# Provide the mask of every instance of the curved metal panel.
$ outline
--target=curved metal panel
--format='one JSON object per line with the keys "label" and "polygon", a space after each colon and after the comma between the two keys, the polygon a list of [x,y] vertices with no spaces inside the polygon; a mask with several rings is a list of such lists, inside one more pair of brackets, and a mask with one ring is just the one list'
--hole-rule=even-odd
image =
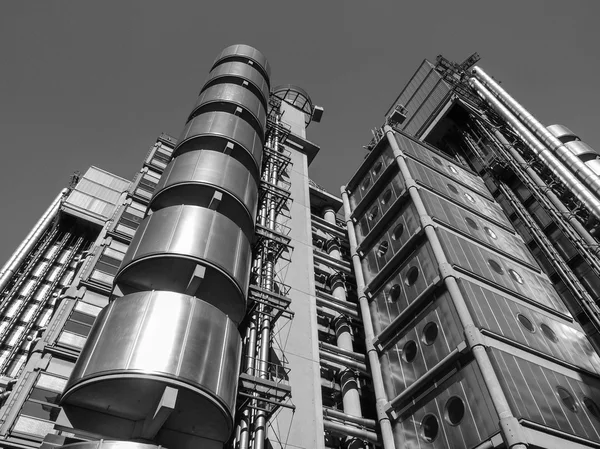
{"label": "curved metal panel", "polygon": [[564,143],[569,142],[575,140],[579,140],[579,137],[575,133],[565,126],[558,124],[554,124],[556,125],[551,125],[546,128],[548,131],[562,142]]}
{"label": "curved metal panel", "polygon": [[580,141],[572,141],[565,143],[565,146],[574,154],[580,158],[584,157],[583,156],[591,154],[600,156],[597,151],[590,146],[584,142]]}
{"label": "curved metal panel", "polygon": [[[234,158],[240,161],[253,174],[254,178],[258,181],[262,157],[263,145],[261,138],[253,128],[244,119],[225,112],[209,112],[195,117],[186,124],[183,131],[173,152],[173,157],[177,157],[186,152],[197,150],[210,150],[229,153]],[[233,148],[227,148],[229,143],[233,144]]]}
{"label": "curved metal panel", "polygon": [[243,44],[237,44],[225,48],[216,58],[211,70],[218,65],[228,61],[250,61],[258,65],[257,69],[262,71],[268,82],[271,75],[271,68],[267,59],[260,51],[253,47]]}
{"label": "curved metal panel", "polygon": [[266,111],[260,99],[250,90],[238,85],[229,83],[212,85],[201,93],[195,106],[190,115],[190,119],[207,111],[221,111],[236,114],[238,107],[242,108],[241,116],[250,123],[260,136],[264,139],[264,135],[266,123]]}
{"label": "curved metal panel", "polygon": [[115,278],[115,282],[125,294],[142,290],[165,290],[197,296],[218,308],[230,317],[235,323],[239,323],[244,316],[250,271],[251,249],[250,241],[236,223],[216,211],[196,206],[180,205],[161,209],[146,217],[139,227],[125,256],[120,269]]}
{"label": "curved metal panel", "polygon": [[266,108],[270,92],[269,85],[267,81],[260,72],[255,69],[251,66],[241,62],[226,62],[215,67],[209,74],[202,91],[213,85],[221,83],[229,83],[240,84],[247,82],[247,88],[253,91],[261,100]]}
{"label": "curved metal panel", "polygon": [[585,165],[589,167],[593,172],[599,176],[600,176],[600,159],[592,159],[585,162]]}
{"label": "curved metal panel", "polygon": [[254,218],[256,214],[258,198],[258,188],[255,180],[247,169],[238,161],[227,155],[213,151],[193,151],[183,154],[172,160],[166,168],[157,186],[149,207],[155,211],[171,206],[183,204],[208,207],[214,199],[215,190],[225,193],[218,206],[218,211],[236,223],[243,229],[250,240],[254,229]]}
{"label": "curved metal panel", "polygon": [[69,444],[60,447],[63,449],[161,449],[157,446],[150,444],[128,441],[100,440],[98,441],[88,441]]}
{"label": "curved metal panel", "polygon": [[172,411],[154,440],[170,447],[184,447],[189,439],[207,438],[225,442],[231,434],[241,351],[241,339],[234,323],[218,309],[195,297],[162,291],[131,294],[115,300],[99,314],[65,389],[61,403],[75,428],[84,423],[86,430],[115,438],[136,438],[135,422],[152,420],[163,395],[177,393],[171,407]]}

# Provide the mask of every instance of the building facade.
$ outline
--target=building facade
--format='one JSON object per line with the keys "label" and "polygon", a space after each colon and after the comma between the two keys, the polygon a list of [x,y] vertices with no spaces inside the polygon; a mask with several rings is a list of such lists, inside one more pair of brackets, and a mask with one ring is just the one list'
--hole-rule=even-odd
{"label": "building facade", "polygon": [[600,316],[597,304],[600,270],[596,232],[600,216],[600,182],[596,152],[563,125],[545,128],[478,66],[476,54],[459,65],[439,56],[435,62],[424,61],[390,107],[368,146],[368,155],[337,197],[310,181],[309,168],[320,148],[307,139],[307,125],[320,121],[323,112],[299,86],[270,87],[271,66],[260,52],[243,44],[226,48],[216,59],[179,138],[160,135],[132,182],[92,167],[62,191],[4,267],[0,279],[0,375],[0,446],[10,448],[275,448],[579,448],[600,446]]}

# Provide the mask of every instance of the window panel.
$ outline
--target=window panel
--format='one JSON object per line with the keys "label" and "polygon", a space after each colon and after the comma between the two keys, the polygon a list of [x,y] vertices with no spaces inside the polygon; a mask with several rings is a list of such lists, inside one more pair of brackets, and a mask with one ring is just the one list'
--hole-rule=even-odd
{"label": "window panel", "polygon": [[62,344],[76,348],[81,349],[86,341],[86,338],[80,335],[77,335],[67,331],[63,331],[59,337],[58,341]]}
{"label": "window panel", "polygon": [[60,407],[53,406],[46,404],[41,403],[28,400],[24,404],[21,412],[23,416],[24,415],[42,419],[53,422],[57,419],[60,413],[61,409]]}
{"label": "window panel", "polygon": [[36,435],[43,437],[54,429],[54,423],[37,419],[25,416],[19,416],[13,428],[13,432],[17,432],[29,434]]}
{"label": "window panel", "polygon": [[[92,320],[90,324],[92,324],[95,319],[94,317],[98,315],[102,308],[100,307],[85,303],[85,302],[78,301],[75,306],[75,310],[91,316]],[[86,299],[84,296],[84,300]]]}
{"label": "window panel", "polygon": [[65,360],[55,357],[53,357],[50,362],[46,371],[55,374],[66,377],[69,377],[74,368],[74,362],[69,361]]}
{"label": "window panel", "polygon": [[53,376],[45,373],[41,373],[36,382],[35,387],[45,390],[60,393],[63,391],[67,383],[67,379],[65,378]]}

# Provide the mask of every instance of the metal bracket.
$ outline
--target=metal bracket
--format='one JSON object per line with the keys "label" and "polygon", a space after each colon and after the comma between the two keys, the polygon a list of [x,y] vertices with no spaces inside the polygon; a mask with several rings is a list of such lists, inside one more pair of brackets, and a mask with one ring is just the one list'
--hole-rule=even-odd
{"label": "metal bracket", "polygon": [[457,278],[456,273],[452,265],[448,263],[444,262],[444,263],[438,263],[441,280],[442,279],[443,280],[450,277]]}
{"label": "metal bracket", "polygon": [[464,328],[465,339],[471,349],[477,346],[487,347],[484,337],[480,330],[474,325],[469,325]]}

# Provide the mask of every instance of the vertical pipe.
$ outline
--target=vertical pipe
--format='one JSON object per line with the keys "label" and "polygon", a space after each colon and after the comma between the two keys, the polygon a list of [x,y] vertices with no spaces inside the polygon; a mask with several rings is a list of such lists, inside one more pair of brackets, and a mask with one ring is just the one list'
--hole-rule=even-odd
{"label": "vertical pipe", "polygon": [[[345,413],[359,417],[363,417],[358,386],[358,381],[352,370],[346,370],[340,373],[340,379],[342,394],[343,409]],[[354,352],[350,322],[346,316],[336,313],[334,320],[337,347],[347,351]],[[346,291],[342,280],[337,278],[332,286],[332,295],[336,298],[342,301],[347,301]],[[328,253],[334,260],[341,260],[340,248],[335,241],[328,245]],[[323,218],[332,225],[336,225],[335,212],[332,208],[328,207],[324,209]]]}
{"label": "vertical pipe", "polygon": [[383,384],[381,369],[378,354],[372,343],[375,337],[372,323],[368,300],[365,294],[365,282],[360,258],[357,252],[358,247],[354,225],[351,219],[351,210],[348,195],[344,186],[342,186],[341,191],[349,240],[354,271],[356,279],[359,304],[364,328],[366,349],[371,372],[376,401],[377,417],[379,424],[382,437],[383,449],[395,449],[395,445],[393,432],[390,420],[385,411],[385,405],[388,403]]}
{"label": "vertical pipe", "polygon": [[[449,293],[463,327],[467,342],[480,369],[482,376],[490,394],[495,409],[500,419],[500,429],[506,445],[512,449],[526,449],[526,443],[519,423],[513,415],[506,397],[487,353],[481,333],[475,324],[455,278],[453,274],[444,276],[444,284]],[[407,182],[409,195],[414,205],[437,262],[441,271],[446,269],[449,264],[442,246],[432,223],[426,219],[429,215],[419,194],[417,187],[408,183],[412,178],[402,152],[396,140],[392,128],[386,125],[384,129],[403,178]]]}
{"label": "vertical pipe", "polygon": [[59,211],[62,198],[68,193],[69,189],[63,189],[51,204],[34,226],[0,271],[0,292],[4,289],[12,277],[23,261],[39,240],[57,215]]}
{"label": "vertical pipe", "polygon": [[[540,160],[560,179],[563,184],[569,187],[572,192],[590,211],[595,216],[600,220],[600,179],[569,150],[544,128],[546,133],[560,144],[558,147],[552,147],[561,160],[556,157],[549,148],[542,144],[519,118],[513,113],[516,109],[506,106],[476,78],[471,78],[469,82],[472,88],[501,116],[508,122],[523,139]],[[584,176],[579,176],[580,180],[573,176],[574,171],[576,175],[583,172]],[[506,101],[505,97],[500,97]],[[523,113],[520,118],[523,119]]]}

